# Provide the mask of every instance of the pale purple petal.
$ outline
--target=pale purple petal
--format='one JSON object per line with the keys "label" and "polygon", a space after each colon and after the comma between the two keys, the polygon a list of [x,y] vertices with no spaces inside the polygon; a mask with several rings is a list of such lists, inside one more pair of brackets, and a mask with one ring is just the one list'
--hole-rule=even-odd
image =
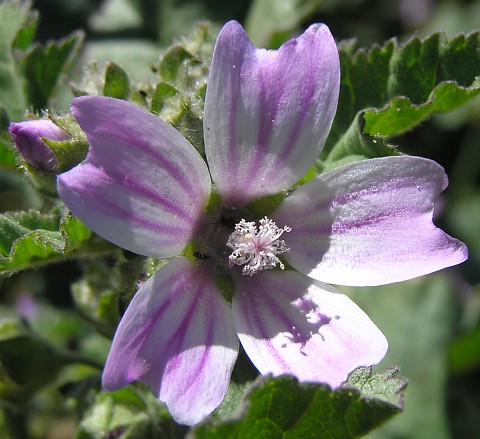
{"label": "pale purple petal", "polygon": [[430,273],[463,262],[467,257],[467,249],[463,243],[447,235],[432,223],[434,202],[447,185],[447,178],[442,167],[433,161],[417,157],[403,156],[366,160],[332,170],[321,175],[301,187],[284,201],[277,211],[271,215],[277,224],[290,226],[292,230],[285,238],[286,244],[291,250],[283,256],[294,268],[314,278],[325,282],[343,285],[378,285],[401,281]]}
{"label": "pale purple petal", "polygon": [[233,313],[235,326],[246,353],[262,374],[271,373],[275,376],[286,373],[292,374],[302,381],[312,381],[326,383],[333,387],[339,386],[353,369],[360,366],[368,366],[378,363],[385,355],[388,345],[384,336],[364,312],[346,296],[338,293],[333,287],[313,280],[295,271],[274,272],[276,271],[260,272],[252,277],[243,276],[236,279],[236,289],[233,301]]}
{"label": "pale purple petal", "polygon": [[231,372],[238,354],[238,339],[233,326],[230,307],[216,287],[213,277],[203,272],[201,267],[182,257],[178,257],[159,270],[138,292],[130,304],[116,332],[103,374],[102,383],[106,390],[117,390],[136,380],[147,383],[157,397],[167,405],[174,419],[179,423],[192,425],[201,421],[220,404],[229,386]]}
{"label": "pale purple petal", "polygon": [[302,177],[313,164],[325,142],[335,113],[338,99],[340,74],[338,51],[328,28],[322,24],[311,25],[301,36],[286,43],[277,51],[255,48],[243,29],[238,23],[231,21],[224,26],[218,37],[214,52],[206,96],[204,120],[205,148],[212,176],[224,201],[228,204],[238,206],[258,197],[279,192],[289,187]]}
{"label": "pale purple petal", "polygon": [[178,131],[154,115],[136,106],[117,99],[89,96],[72,100],[72,113],[86,133],[91,146],[86,161],[58,178],[58,189],[61,197],[70,210],[90,228],[103,237],[124,248],[143,255],[158,257],[168,257],[178,254],[189,241],[201,218],[210,193],[210,179],[207,167],[199,154]]}

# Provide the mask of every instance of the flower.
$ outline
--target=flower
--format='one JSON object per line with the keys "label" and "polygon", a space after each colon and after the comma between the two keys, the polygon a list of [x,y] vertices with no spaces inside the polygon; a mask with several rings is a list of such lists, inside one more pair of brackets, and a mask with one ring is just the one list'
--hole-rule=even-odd
{"label": "flower", "polygon": [[[139,289],[120,322],[103,373],[103,388],[114,391],[137,379],[148,384],[178,422],[190,425],[198,423],[219,405],[227,390],[240,343],[261,374],[293,374],[300,380],[340,385],[355,367],[379,363],[388,348],[385,337],[362,310],[328,284],[377,285],[409,279],[462,262],[468,256],[464,245],[432,225],[433,202],[447,185],[444,170],[431,160],[406,156],[373,159],[350,164],[325,173],[286,193],[309,170],[324,144],[337,107],[340,73],[338,51],[327,26],[315,23],[303,35],[282,45],[277,52],[255,48],[240,25],[233,21],[225,24],[216,41],[205,102],[204,135],[208,167],[195,148],[175,129],[152,114],[127,102],[105,97],[85,96],[72,100],[72,112],[92,145],[84,162],[58,178],[58,191],[67,206],[91,229],[121,247],[145,256],[171,259]],[[286,197],[268,216],[255,217],[251,201],[280,193]],[[234,292],[219,288],[224,276],[230,277]]]}
{"label": "flower", "polygon": [[49,119],[40,119],[36,120],[32,120],[15,123],[11,123],[9,130],[16,147],[27,163],[45,171],[55,171],[58,167],[58,160],[52,151],[44,142],[41,138],[45,138],[57,141],[61,141],[69,139],[69,135]]}

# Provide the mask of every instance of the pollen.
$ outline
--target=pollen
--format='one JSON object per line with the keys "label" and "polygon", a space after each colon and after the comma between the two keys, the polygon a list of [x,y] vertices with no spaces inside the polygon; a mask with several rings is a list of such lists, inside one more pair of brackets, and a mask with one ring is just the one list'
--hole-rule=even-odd
{"label": "pollen", "polygon": [[277,266],[284,270],[284,265],[277,256],[290,250],[286,245],[284,240],[279,239],[284,232],[290,232],[291,228],[287,226],[280,228],[270,219],[265,217],[259,221],[260,225],[258,226],[253,222],[248,222],[243,219],[235,225],[235,229],[229,237],[226,245],[233,250],[229,258],[229,264],[231,267],[235,265],[243,265],[242,270],[242,274],[252,276],[260,270],[271,269]]}

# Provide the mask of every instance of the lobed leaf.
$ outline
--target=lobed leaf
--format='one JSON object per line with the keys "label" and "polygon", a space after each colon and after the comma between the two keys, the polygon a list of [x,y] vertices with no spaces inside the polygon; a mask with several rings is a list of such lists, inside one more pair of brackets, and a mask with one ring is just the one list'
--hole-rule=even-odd
{"label": "lobed leaf", "polygon": [[[396,39],[388,41],[383,47],[375,45],[368,52],[362,49],[355,52],[345,43],[339,45],[342,75],[338,110],[327,144],[322,154],[323,160],[330,161],[329,155],[342,141],[343,134],[353,127],[356,117],[366,120],[360,135],[383,137],[396,136],[414,128],[434,113],[451,111],[464,104],[480,93],[480,32],[475,32],[468,35],[460,35],[448,42],[443,34],[437,33],[422,40],[416,37],[400,45]],[[340,154],[335,150],[336,160]]]}
{"label": "lobed leaf", "polygon": [[360,112],[356,116],[353,122],[348,129],[339,140],[328,156],[322,160],[323,155],[321,155],[315,166],[317,171],[320,172],[356,161],[379,157],[399,155],[398,151],[392,145],[388,144],[384,138],[371,136],[364,133],[365,119],[364,113]]}
{"label": "lobed leaf", "polygon": [[90,236],[91,232],[76,218],[69,216],[62,219],[54,215],[44,215],[35,211],[29,211],[0,215],[0,273],[8,274],[25,269],[58,261],[70,254],[81,246]]}
{"label": "lobed leaf", "polygon": [[45,47],[37,45],[29,52],[24,61],[24,72],[27,83],[27,97],[37,112],[47,107],[51,98],[59,84],[62,77],[66,72],[74,59],[78,54],[83,41],[84,37],[82,32],[76,32],[69,37],[57,42],[51,42]]}
{"label": "lobed leaf", "polygon": [[[299,383],[294,377],[285,375],[277,378],[262,377],[258,380],[245,398],[242,412],[235,417],[222,422],[208,421],[192,430],[191,437],[199,439],[208,438],[300,438],[304,439],[324,437],[335,438],[352,438],[361,436],[402,410],[401,393],[406,384],[406,379],[396,376],[397,370],[392,368],[378,375],[371,375],[370,369],[365,368],[355,372],[349,385],[333,390],[325,385],[313,383]],[[359,385],[368,392],[364,394],[351,384]]]}
{"label": "lobed leaf", "polygon": [[14,57],[13,51],[14,47],[21,48],[31,39],[31,33],[37,22],[38,16],[30,11],[30,2],[6,1],[0,4],[0,108],[7,113],[9,119],[21,119],[27,105],[23,89],[23,85],[18,66]]}

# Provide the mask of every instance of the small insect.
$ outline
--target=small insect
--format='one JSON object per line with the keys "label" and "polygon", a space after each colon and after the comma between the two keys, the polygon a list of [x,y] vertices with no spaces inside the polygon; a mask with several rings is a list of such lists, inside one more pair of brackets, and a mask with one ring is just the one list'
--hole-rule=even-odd
{"label": "small insect", "polygon": [[208,260],[210,258],[209,256],[202,253],[198,251],[195,251],[193,254],[194,257],[200,260]]}

